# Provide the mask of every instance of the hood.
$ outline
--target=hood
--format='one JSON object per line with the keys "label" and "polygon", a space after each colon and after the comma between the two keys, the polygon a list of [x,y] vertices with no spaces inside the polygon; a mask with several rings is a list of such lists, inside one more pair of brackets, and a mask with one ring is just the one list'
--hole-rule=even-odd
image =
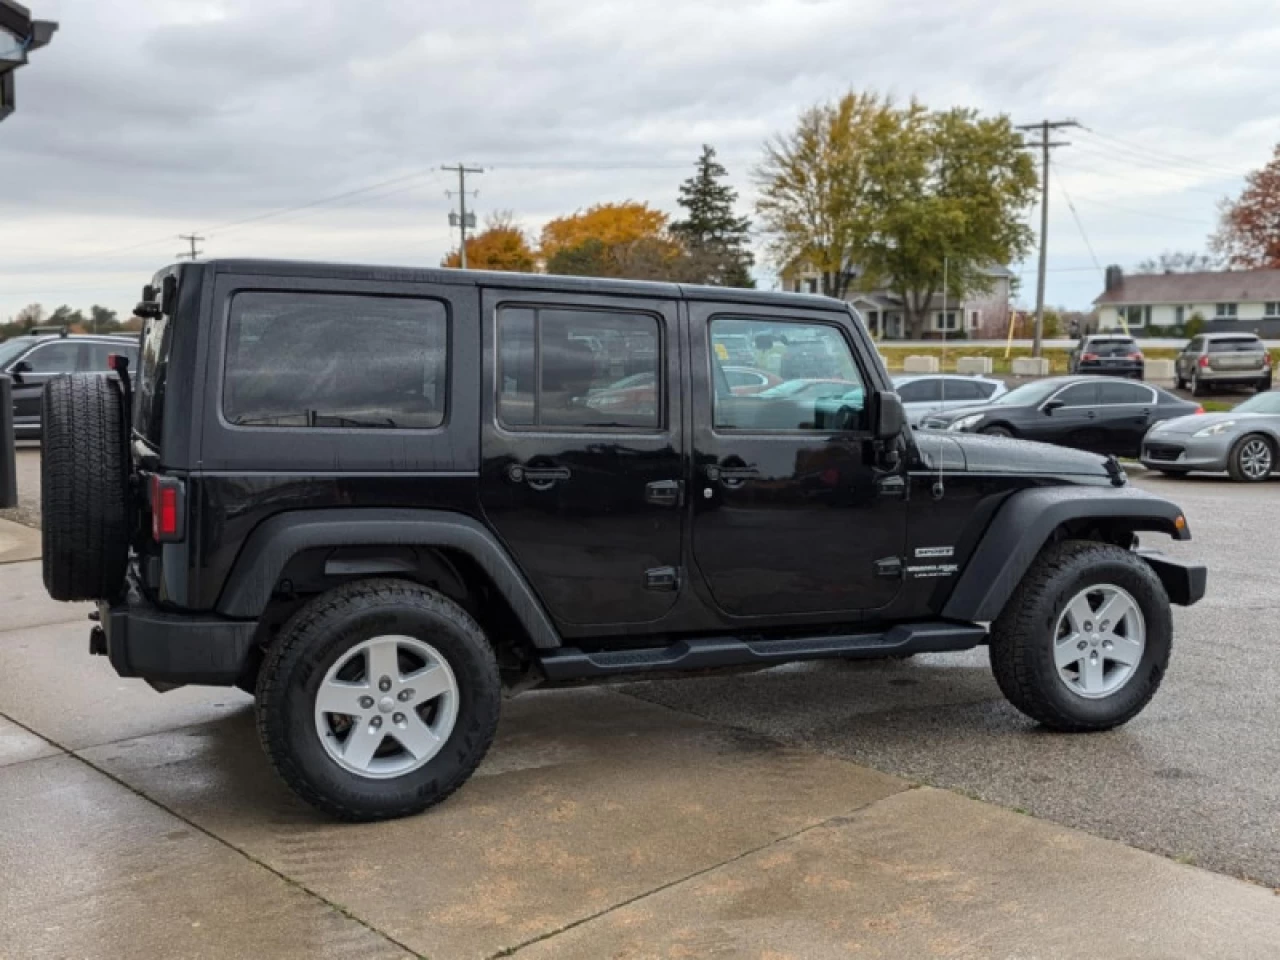
{"label": "hood", "polygon": [[1149,435],[1154,433],[1187,435],[1191,434],[1217,423],[1239,420],[1250,415],[1228,412],[1196,414],[1173,418],[1159,422],[1150,429]]}
{"label": "hood", "polygon": [[943,471],[981,473],[1058,476],[1065,475],[1099,478],[1109,481],[1116,474],[1106,466],[1111,459],[1102,455],[1039,442],[974,434],[922,431],[915,434],[917,446],[928,469],[938,469],[940,463]]}

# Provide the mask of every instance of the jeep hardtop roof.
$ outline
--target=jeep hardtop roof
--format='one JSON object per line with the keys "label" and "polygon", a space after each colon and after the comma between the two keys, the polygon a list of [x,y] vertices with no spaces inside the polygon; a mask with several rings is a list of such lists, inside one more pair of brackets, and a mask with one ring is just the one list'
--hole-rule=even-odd
{"label": "jeep hardtop roof", "polygon": [[265,259],[236,259],[195,260],[216,274],[232,274],[387,282],[433,283],[560,291],[582,295],[592,293],[782,305],[813,309],[849,308],[844,301],[820,295],[664,282],[564,276],[507,272]]}

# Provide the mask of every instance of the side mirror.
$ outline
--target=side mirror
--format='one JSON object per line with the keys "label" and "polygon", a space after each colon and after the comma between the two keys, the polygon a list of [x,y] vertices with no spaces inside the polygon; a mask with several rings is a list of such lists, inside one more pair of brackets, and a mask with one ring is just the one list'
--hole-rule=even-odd
{"label": "side mirror", "polygon": [[895,439],[901,434],[906,424],[906,415],[900,398],[894,391],[875,391],[872,412],[872,433],[875,440],[884,441]]}
{"label": "side mirror", "polygon": [[1043,412],[1047,415],[1051,415],[1056,410],[1065,406],[1064,402],[1059,399],[1052,399],[1045,403],[1042,408]]}
{"label": "side mirror", "polygon": [[20,360],[10,368],[9,372],[15,383],[22,383],[22,374],[31,372],[32,368],[30,364],[27,360]]}

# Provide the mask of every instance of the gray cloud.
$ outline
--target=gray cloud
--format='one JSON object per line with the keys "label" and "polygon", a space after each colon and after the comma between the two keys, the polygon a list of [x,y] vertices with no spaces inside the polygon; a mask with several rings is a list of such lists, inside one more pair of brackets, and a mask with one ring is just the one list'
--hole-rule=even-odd
{"label": "gray cloud", "polygon": [[[850,88],[873,88],[940,106],[963,104],[1025,120],[1073,114],[1115,141],[1085,133],[1060,154],[1060,172],[1100,259],[1130,263],[1170,246],[1201,246],[1214,218],[1215,196],[1239,186],[1229,175],[1261,163],[1280,134],[1280,27],[1271,2],[1103,2],[764,0],[478,0],[474,3],[311,0],[30,0],[36,15],[61,21],[61,30],[18,76],[20,109],[0,130],[0,317],[31,301],[129,305],[140,282],[177,251],[176,232],[203,229],[421,171],[422,175],[341,201],[210,234],[208,252],[435,263],[448,247],[446,179],[427,170],[459,159],[493,166],[477,183],[480,212],[509,207],[532,229],[559,213],[608,199],[643,198],[670,209],[680,179],[703,141],[716,145],[749,202],[748,170],[765,138],[789,126],[802,108]],[[1075,222],[1055,189],[1051,230],[1051,299],[1083,305],[1099,287]]]}

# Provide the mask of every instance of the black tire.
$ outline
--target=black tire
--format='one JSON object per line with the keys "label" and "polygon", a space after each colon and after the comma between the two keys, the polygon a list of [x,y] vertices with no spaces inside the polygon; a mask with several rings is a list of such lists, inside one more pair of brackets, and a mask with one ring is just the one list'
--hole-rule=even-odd
{"label": "black tire", "polygon": [[1207,392],[1207,388],[1200,380],[1198,376],[1193,370],[1190,380],[1190,388],[1191,392],[1194,397],[1200,397],[1205,396]]}
{"label": "black tire", "polygon": [[[1255,433],[1243,436],[1234,444],[1228,456],[1227,462],[1228,472],[1231,479],[1237,482],[1254,483],[1266,481],[1271,475],[1275,468],[1276,446],[1270,439],[1262,434]],[[1244,462],[1245,449],[1257,442],[1265,444],[1269,454],[1269,462],[1265,473],[1251,474]]]}
{"label": "black tire", "polygon": [[[255,706],[259,736],[269,759],[286,784],[303,799],[332,816],[349,821],[372,821],[412,815],[444,800],[472,774],[492,742],[498,722],[502,688],[494,653],[479,625],[460,607],[436,592],[415,583],[385,579],[351,582],[313,599],[292,617],[267,651],[258,678]],[[375,779],[346,770],[328,755],[315,726],[314,707],[316,693],[329,668],[351,647],[380,634],[395,634],[426,640],[445,658],[457,681],[459,700],[457,719],[444,744],[424,766],[393,778]]]}
{"label": "black tire", "polygon": [[1013,431],[1008,428],[998,425],[983,427],[980,433],[990,436],[1007,437],[1014,437]]}
{"label": "black tire", "polygon": [[1259,381],[1254,390],[1259,393],[1270,391],[1272,388],[1273,383],[1271,375]]}
{"label": "black tire", "polygon": [[[1064,541],[1046,548],[1028,571],[991,629],[989,652],[993,673],[1002,692],[1019,711],[1049,728],[1067,733],[1107,730],[1129,721],[1143,709],[1159,687],[1170,657],[1172,642],[1172,618],[1167,593],[1148,564],[1132,552],[1110,544],[1084,541]],[[1055,628],[1066,605],[1081,591],[1094,584],[1111,584],[1126,590],[1137,603],[1146,625],[1145,648],[1131,678],[1113,693],[1100,699],[1088,699],[1069,689],[1058,674],[1054,659]]]}
{"label": "black tire", "polygon": [[1187,387],[1187,381],[1179,375],[1175,374],[1175,388],[1178,390],[1185,390]]}
{"label": "black tire", "polygon": [[112,377],[82,374],[57,377],[48,382],[43,393],[41,471],[43,580],[52,598],[61,601],[112,599],[122,592],[127,567],[130,529],[127,490],[127,458],[124,403],[119,383]]}
{"label": "black tire", "polygon": [[1175,469],[1159,467],[1153,468],[1165,476],[1174,477],[1184,477],[1188,475],[1190,471],[1185,469]]}

